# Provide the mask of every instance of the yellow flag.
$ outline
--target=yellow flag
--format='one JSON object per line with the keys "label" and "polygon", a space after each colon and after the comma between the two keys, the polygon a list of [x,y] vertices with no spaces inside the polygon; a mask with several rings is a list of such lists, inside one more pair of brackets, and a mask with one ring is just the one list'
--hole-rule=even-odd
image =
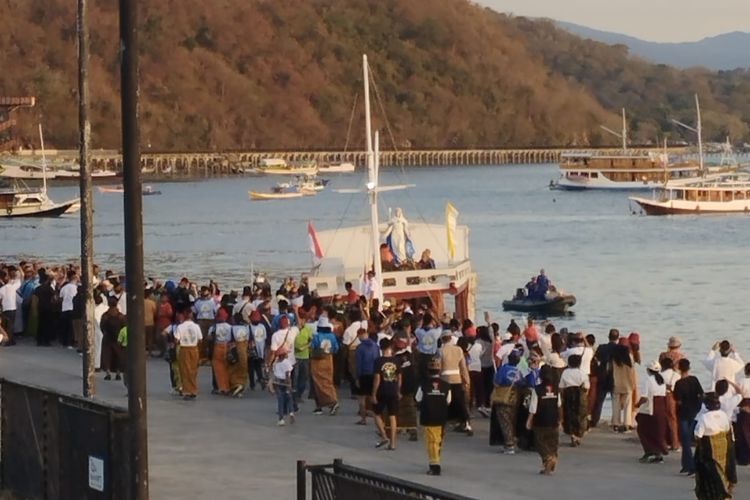
{"label": "yellow flag", "polygon": [[447,237],[447,247],[449,258],[452,259],[455,257],[455,238],[457,219],[459,212],[449,201],[446,205],[445,213]]}

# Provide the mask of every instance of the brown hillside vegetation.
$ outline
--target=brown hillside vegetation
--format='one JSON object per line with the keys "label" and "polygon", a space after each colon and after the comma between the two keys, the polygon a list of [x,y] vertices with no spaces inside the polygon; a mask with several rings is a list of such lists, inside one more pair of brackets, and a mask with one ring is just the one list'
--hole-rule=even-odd
{"label": "brown hillside vegetation", "polygon": [[[360,94],[357,124],[361,123],[361,54],[367,52],[398,147],[459,147],[594,144],[611,141],[598,132],[599,123],[615,123],[620,106],[630,107],[641,139],[652,138],[659,130],[672,130],[668,121],[672,114],[687,120],[691,112],[691,92],[700,91],[707,109],[707,133],[717,135],[746,136],[750,112],[750,78],[743,73],[714,74],[700,70],[685,72],[630,59],[623,49],[581,40],[542,22],[504,16],[462,0],[162,0],[140,3],[142,130],[144,149],[179,150],[261,148],[343,148],[354,96]],[[20,113],[25,136],[32,139],[34,123],[43,121],[50,144],[69,148],[77,144],[75,2],[67,0],[0,0],[0,95],[37,95],[37,109]],[[93,141],[96,147],[117,148],[119,143],[118,3],[107,0],[90,0]],[[361,147],[361,126],[355,126],[350,143]]]}

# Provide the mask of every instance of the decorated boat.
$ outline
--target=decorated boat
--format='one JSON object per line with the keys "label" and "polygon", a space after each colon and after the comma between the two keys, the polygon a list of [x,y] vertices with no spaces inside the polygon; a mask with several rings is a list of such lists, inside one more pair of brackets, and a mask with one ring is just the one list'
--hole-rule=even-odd
{"label": "decorated boat", "polygon": [[[469,228],[457,224],[458,211],[451,205],[446,205],[445,224],[415,223],[408,221],[402,210],[398,209],[386,224],[380,224],[378,200],[381,193],[409,188],[410,185],[382,186],[377,182],[380,161],[378,133],[372,134],[370,113],[369,76],[367,57],[363,56],[366,144],[368,177],[367,184],[358,189],[340,189],[338,193],[367,196],[370,206],[370,223],[365,225],[343,227],[316,232],[311,223],[307,226],[314,266],[308,278],[309,287],[324,299],[346,293],[345,283],[357,284],[360,294],[370,294],[382,307],[385,299],[393,303],[403,300],[410,301],[414,306],[424,304],[439,315],[452,310],[459,318],[473,318],[476,282],[469,255]],[[429,265],[421,266],[412,258],[416,247],[429,256]]]}

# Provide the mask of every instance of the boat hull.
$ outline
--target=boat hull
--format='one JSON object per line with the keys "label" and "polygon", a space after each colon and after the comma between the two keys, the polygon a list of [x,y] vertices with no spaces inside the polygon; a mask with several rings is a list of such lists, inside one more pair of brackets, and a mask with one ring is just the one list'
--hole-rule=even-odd
{"label": "boat hull", "polygon": [[281,199],[291,199],[300,198],[306,195],[302,192],[282,193],[265,193],[249,191],[248,193],[250,200],[257,201],[263,201]]}
{"label": "boat hull", "polygon": [[315,167],[311,167],[309,168],[264,168],[259,170],[259,173],[270,175],[290,175],[295,176],[304,175],[308,175],[312,176],[317,174],[319,168]]}
{"label": "boat hull", "polygon": [[47,206],[29,206],[21,208],[15,208],[11,210],[5,209],[7,210],[0,211],[0,218],[19,218],[23,217],[28,218],[49,218],[58,217],[73,209],[80,202],[76,199],[64,203],[56,204],[51,204]]}
{"label": "boat hull", "polygon": [[636,202],[643,210],[648,215],[658,216],[671,215],[686,215],[709,214],[734,213],[750,213],[750,200],[739,200],[732,202],[688,202],[680,200],[662,201],[631,197],[630,200]]}
{"label": "boat hull", "polygon": [[504,311],[512,311],[534,313],[549,315],[565,315],[568,309],[576,304],[576,297],[572,295],[563,295],[550,300],[541,301],[521,300],[509,300],[503,301],[502,306]]}

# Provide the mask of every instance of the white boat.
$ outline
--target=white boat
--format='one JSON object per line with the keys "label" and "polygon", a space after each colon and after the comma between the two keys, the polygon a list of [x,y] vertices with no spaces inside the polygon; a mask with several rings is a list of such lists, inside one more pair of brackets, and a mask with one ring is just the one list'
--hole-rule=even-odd
{"label": "white boat", "polygon": [[632,197],[628,199],[637,203],[647,215],[668,215],[734,213],[750,213],[750,175],[744,174],[717,174],[702,179],[669,183],[655,191],[652,198]]}
{"label": "white boat", "polygon": [[6,160],[0,163],[0,178],[23,180],[40,180],[46,177],[47,180],[53,180],[56,176],[54,172],[48,172],[45,174],[41,166],[29,164],[14,164]]}
{"label": "white boat", "polygon": [[47,194],[46,159],[44,152],[44,144],[40,125],[39,129],[43,160],[42,173],[42,188],[33,188],[23,185],[23,179],[13,178],[11,188],[0,189],[0,217],[10,218],[15,217],[57,217],[80,208],[80,200],[76,198],[62,203],[54,203]]}
{"label": "white boat", "polygon": [[348,162],[342,162],[342,163],[326,165],[322,165],[318,167],[318,173],[350,173],[355,171],[355,164]]}
{"label": "white boat", "polygon": [[[339,190],[348,193],[362,193],[368,197],[370,205],[370,224],[322,231],[314,234],[315,244],[310,245],[325,252],[318,257],[309,279],[310,289],[316,291],[322,298],[329,298],[336,294],[345,294],[345,282],[360,283],[366,270],[372,270],[381,287],[377,298],[382,306],[383,299],[396,300],[411,300],[422,303],[427,302],[440,314],[449,308],[444,302],[446,298],[454,300],[454,309],[461,318],[473,318],[476,281],[469,257],[469,229],[465,226],[456,226],[447,231],[444,224],[408,223],[410,240],[421,249],[430,249],[436,265],[434,269],[415,269],[413,265],[403,265],[397,270],[383,270],[380,251],[383,231],[389,226],[378,222],[378,194],[382,192],[403,189],[410,186],[378,186],[379,154],[379,143],[377,131],[373,140],[371,129],[369,83],[367,57],[363,56],[368,182],[362,190]],[[449,252],[448,233],[453,244],[453,252]]]}
{"label": "white boat", "polygon": [[249,198],[253,201],[264,201],[282,199],[291,199],[306,197],[306,193],[299,191],[293,191],[278,193],[268,193],[262,192],[248,191]]}
{"label": "white boat", "polygon": [[324,190],[329,181],[326,179],[321,179],[314,176],[298,176],[294,182],[282,182],[278,183],[272,188],[273,192],[278,193],[298,189],[304,192],[319,192]]}

